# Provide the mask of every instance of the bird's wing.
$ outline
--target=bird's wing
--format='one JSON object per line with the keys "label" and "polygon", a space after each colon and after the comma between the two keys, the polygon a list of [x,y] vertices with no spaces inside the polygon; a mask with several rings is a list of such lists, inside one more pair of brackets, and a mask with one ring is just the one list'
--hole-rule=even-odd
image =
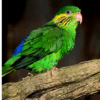
{"label": "bird's wing", "polygon": [[[60,50],[61,47],[63,42],[63,29],[62,29],[58,27],[51,21],[52,22],[50,22],[39,28],[32,31],[28,37],[22,45],[23,46],[22,50],[21,55],[12,65],[13,66],[17,68],[17,69],[20,68],[27,66],[30,64],[32,64],[32,63],[37,61],[46,56],[49,54],[53,53],[54,51],[55,53],[59,50]],[[15,57],[19,55],[18,54],[16,55],[15,56]]]}
{"label": "bird's wing", "polygon": [[24,44],[22,45],[24,46],[22,50],[22,55],[26,56],[29,55],[37,56],[40,58],[41,58],[53,52],[57,52],[61,47],[63,42],[63,34],[62,36],[63,30],[58,27],[54,25],[46,25],[42,27],[33,31],[26,40]]}

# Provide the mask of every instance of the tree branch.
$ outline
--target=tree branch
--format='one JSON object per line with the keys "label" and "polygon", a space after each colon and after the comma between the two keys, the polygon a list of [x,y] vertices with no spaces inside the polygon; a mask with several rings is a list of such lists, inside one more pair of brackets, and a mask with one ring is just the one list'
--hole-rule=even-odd
{"label": "tree branch", "polygon": [[2,86],[2,88],[3,100],[52,100],[50,99],[55,100],[73,100],[80,97],[87,95],[90,95],[98,92],[99,90],[100,92],[100,59],[96,59],[96,60],[87,61],[79,63],[74,65],[61,68],[55,71],[51,74],[51,71],[50,71],[33,76],[30,77],[18,82],[12,83],[7,83]]}

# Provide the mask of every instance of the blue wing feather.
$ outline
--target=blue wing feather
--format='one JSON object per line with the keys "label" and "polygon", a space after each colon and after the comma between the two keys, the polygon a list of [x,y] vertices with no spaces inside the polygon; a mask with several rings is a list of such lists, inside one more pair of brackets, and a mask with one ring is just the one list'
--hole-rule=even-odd
{"label": "blue wing feather", "polygon": [[26,36],[16,48],[14,51],[13,56],[14,56],[22,52],[23,46],[23,45],[25,41],[29,36],[30,35]]}

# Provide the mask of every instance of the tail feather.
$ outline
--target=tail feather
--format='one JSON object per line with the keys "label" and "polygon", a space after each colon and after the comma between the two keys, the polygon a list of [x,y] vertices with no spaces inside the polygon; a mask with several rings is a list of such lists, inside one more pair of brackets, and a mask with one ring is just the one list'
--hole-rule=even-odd
{"label": "tail feather", "polygon": [[3,77],[12,72],[16,70],[14,69],[16,68],[12,67],[3,66],[2,69],[2,77]]}

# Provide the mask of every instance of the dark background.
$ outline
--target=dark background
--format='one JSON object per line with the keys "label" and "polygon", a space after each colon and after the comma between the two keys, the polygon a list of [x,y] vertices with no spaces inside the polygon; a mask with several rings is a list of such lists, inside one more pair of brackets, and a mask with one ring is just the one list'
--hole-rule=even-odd
{"label": "dark background", "polygon": [[[65,66],[76,64],[80,62],[89,60],[93,59],[97,59],[100,58],[100,4],[99,0],[90,0],[92,1],[84,0],[2,0],[2,24],[3,29],[2,30],[2,50],[2,61],[3,65],[6,61],[6,60],[10,58],[17,45],[20,43],[23,38],[29,34],[32,30],[37,28],[48,22],[53,18],[55,14],[60,8],[65,6],[70,5],[78,6],[82,11],[83,19],[83,23],[77,27],[76,33],[77,31],[75,46],[73,50],[71,51],[69,55],[65,55],[63,59],[58,63],[57,67],[59,68]],[[3,78],[3,83],[12,81],[13,82],[18,81],[21,77],[25,77],[26,76],[28,71],[25,69],[21,69],[8,75]],[[98,95],[94,95],[84,99],[91,100],[100,100],[100,96]]]}

